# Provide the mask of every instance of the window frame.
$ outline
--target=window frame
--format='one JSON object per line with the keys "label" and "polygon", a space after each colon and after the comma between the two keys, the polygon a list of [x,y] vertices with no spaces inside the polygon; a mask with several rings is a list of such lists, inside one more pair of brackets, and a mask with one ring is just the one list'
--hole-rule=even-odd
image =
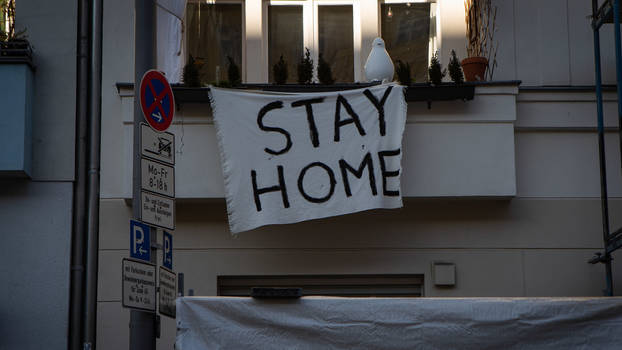
{"label": "window frame", "polygon": [[[240,71],[241,79],[244,83],[246,80],[246,71],[247,61],[246,48],[247,44],[246,35],[246,0],[187,0],[186,6],[184,12],[184,19],[186,18],[188,6],[191,3],[197,3],[201,5],[233,4],[237,4],[241,5],[241,54]],[[185,21],[183,28],[184,32],[183,37],[185,57],[184,65],[187,63],[190,55],[188,45],[189,41],[188,36],[188,29],[186,26],[189,21]],[[226,66],[222,71],[226,73]]]}
{"label": "window frame", "polygon": [[[316,64],[318,60],[319,34],[318,21],[319,11],[318,6],[345,5],[352,5],[353,41],[354,54],[353,59],[354,82],[361,82],[365,80],[363,68],[366,57],[362,57],[361,53],[366,51],[362,46],[363,41],[362,34],[363,30],[362,25],[361,5],[359,0],[262,0],[261,5],[261,51],[261,58],[262,66],[259,73],[265,83],[269,82],[269,58],[269,36],[268,9],[269,5],[286,6],[303,6],[303,46],[310,49],[312,59]],[[438,0],[377,0],[376,33],[382,37],[382,4],[425,3],[430,3],[430,35],[428,47],[428,64],[436,51],[441,55],[440,7]],[[198,3],[209,5],[222,4],[241,4],[241,47],[242,55],[240,71],[243,82],[247,82],[249,65],[247,55],[249,43],[247,37],[247,7],[246,0],[188,0],[187,4]],[[187,62],[189,57],[187,28],[185,23],[183,39],[185,62]],[[315,69],[313,82],[317,82],[317,69]]]}

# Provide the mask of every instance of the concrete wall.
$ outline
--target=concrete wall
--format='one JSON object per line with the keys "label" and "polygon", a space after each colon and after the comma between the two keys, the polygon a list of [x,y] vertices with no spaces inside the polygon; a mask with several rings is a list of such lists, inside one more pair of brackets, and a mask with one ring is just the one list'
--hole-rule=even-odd
{"label": "concrete wall", "polygon": [[0,291],[0,313],[2,320],[0,329],[1,349],[63,349],[67,347],[70,254],[72,186],[71,182],[33,182],[26,180],[12,181],[2,180],[0,187],[0,219],[2,223],[3,241],[0,247],[0,254],[4,262],[0,267],[0,275],[5,280],[4,286]]}
{"label": "concrete wall", "polygon": [[[594,94],[586,91],[493,91],[479,88],[477,97],[471,102],[435,102],[429,111],[425,103],[409,103],[403,181],[410,190],[403,209],[372,211],[290,225],[265,227],[232,237],[228,231],[222,179],[213,127],[207,105],[182,105],[172,129],[177,138],[177,228],[174,233],[174,270],[186,274],[186,288],[193,288],[198,295],[215,295],[217,275],[403,273],[424,274],[424,296],[599,296],[604,286],[604,266],[587,264],[587,260],[602,247]],[[128,223],[132,209],[125,200],[130,197],[132,91],[116,91],[114,83],[132,81],[132,5],[122,0],[105,2],[102,163],[98,348],[127,347],[129,312],[121,307],[120,270],[121,259],[128,256]],[[593,84],[592,38],[588,20],[589,3],[582,0],[533,1],[529,0],[498,0],[498,36],[500,43],[495,80],[520,79],[525,86]],[[499,127],[472,136],[490,137],[488,147],[482,150],[465,141],[461,159],[475,159],[501,144],[512,148],[496,159],[506,162],[511,156],[512,174],[491,168],[492,180],[481,178],[479,183],[513,184],[513,192],[497,198],[475,199],[454,194],[455,198],[444,198],[440,184],[433,194],[422,195],[429,186],[416,185],[434,154],[447,157],[447,149],[438,147],[460,125],[470,127]],[[440,0],[441,26],[441,56],[445,62],[452,47],[464,56],[462,1]],[[621,227],[622,185],[616,134],[607,133],[611,201],[612,227]],[[431,279],[431,264],[436,261],[455,262],[457,283],[453,288],[436,288]],[[457,188],[472,192],[477,184],[464,182],[465,169],[438,168],[427,175],[438,182],[445,178],[462,184]],[[603,31],[604,82],[613,82],[613,61],[611,27]],[[174,338],[175,322],[163,316],[161,350],[170,348]],[[606,125],[616,126],[616,97],[608,92],[605,107]],[[622,266],[615,260],[615,293],[621,296]],[[379,30],[372,22],[364,21],[363,42]],[[245,74],[253,81],[260,81],[265,72],[259,68]],[[247,45],[261,54],[261,39],[255,35]],[[247,30],[260,26],[247,16]],[[257,1],[253,0],[250,8],[259,9]]]}
{"label": "concrete wall", "polygon": [[[524,86],[557,85],[594,85],[594,68],[593,35],[590,24],[591,2],[580,0],[492,0],[498,7],[497,22],[499,46],[497,57],[498,67],[494,76],[497,80],[517,79],[522,80]],[[615,58],[613,40],[613,25],[605,25],[601,30],[601,50],[603,70],[603,84],[615,84]]]}
{"label": "concrete wall", "polygon": [[37,70],[34,75],[32,113],[32,180],[0,179],[0,217],[2,237],[0,252],[4,262],[0,268],[0,275],[4,280],[4,286],[0,291],[1,349],[63,349],[67,348],[70,257],[72,218],[72,200],[74,172],[75,122],[77,4],[73,2],[52,2],[24,0],[17,2],[17,29],[26,28],[29,40],[33,47],[33,56]]}

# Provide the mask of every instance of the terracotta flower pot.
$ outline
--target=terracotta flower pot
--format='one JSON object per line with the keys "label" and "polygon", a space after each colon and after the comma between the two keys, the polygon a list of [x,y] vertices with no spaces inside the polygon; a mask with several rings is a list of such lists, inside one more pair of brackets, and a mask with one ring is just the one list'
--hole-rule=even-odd
{"label": "terracotta flower pot", "polygon": [[487,58],[483,57],[470,57],[462,60],[461,63],[465,78],[466,81],[484,81],[486,69],[488,64]]}

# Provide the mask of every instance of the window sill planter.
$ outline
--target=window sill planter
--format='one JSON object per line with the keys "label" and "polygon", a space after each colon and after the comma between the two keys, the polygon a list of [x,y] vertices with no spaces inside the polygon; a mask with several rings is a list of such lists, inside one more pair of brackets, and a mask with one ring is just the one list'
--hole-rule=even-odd
{"label": "window sill planter", "polygon": [[469,100],[473,100],[475,93],[475,84],[461,84],[459,85],[451,83],[443,83],[436,86],[428,84],[413,84],[408,87],[406,93],[406,100],[410,102],[419,101],[424,101],[428,102],[428,108],[431,108],[431,101],[444,101],[461,100],[465,101]]}
{"label": "window sill planter", "polygon": [[2,118],[0,118],[0,149],[4,150],[0,156],[0,177],[31,178],[32,154],[32,123],[31,116],[34,67],[32,63],[32,56],[30,46],[27,41],[16,41],[0,43],[0,75],[2,79],[0,86],[0,106]]}
{"label": "window sill planter", "polygon": [[[495,82],[475,82],[458,85],[451,83],[446,83],[436,86],[426,83],[418,83],[408,86],[406,92],[406,100],[409,102],[426,101],[430,105],[432,101],[473,100],[475,93],[475,87],[482,85],[493,85],[498,84]],[[235,88],[279,92],[316,92],[335,91],[357,89],[376,85],[380,83],[344,83],[342,84],[284,84],[280,85],[274,84],[242,84]],[[186,103],[209,103],[208,93],[209,87],[185,87],[179,84],[173,84],[172,86],[175,97],[175,101],[178,105]],[[128,89],[133,89],[133,83],[117,83],[117,90]]]}

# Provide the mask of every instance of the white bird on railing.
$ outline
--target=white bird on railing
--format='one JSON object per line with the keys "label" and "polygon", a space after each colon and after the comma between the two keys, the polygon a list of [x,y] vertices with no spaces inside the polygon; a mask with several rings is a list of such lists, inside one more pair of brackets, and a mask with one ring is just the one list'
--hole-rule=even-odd
{"label": "white bird on railing", "polygon": [[388,53],[385,48],[385,44],[382,38],[379,37],[373,40],[371,51],[364,67],[367,81],[376,81],[389,82],[393,80],[394,70],[394,65]]}

